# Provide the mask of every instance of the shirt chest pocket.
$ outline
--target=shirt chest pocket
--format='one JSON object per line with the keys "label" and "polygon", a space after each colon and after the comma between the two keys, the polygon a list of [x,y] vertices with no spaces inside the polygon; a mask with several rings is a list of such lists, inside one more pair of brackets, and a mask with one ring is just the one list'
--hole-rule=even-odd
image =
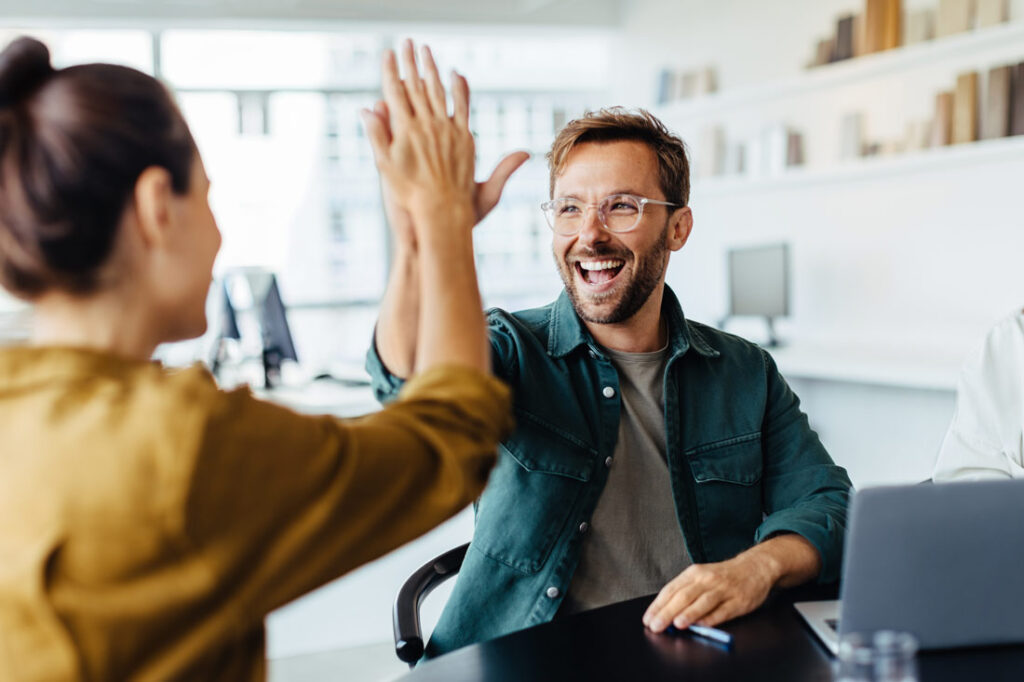
{"label": "shirt chest pocket", "polygon": [[542,568],[558,538],[563,532],[592,474],[597,453],[579,439],[520,415],[518,417],[519,426],[514,438],[501,445],[498,462],[481,497],[477,510],[473,547],[489,557],[525,574],[535,573]]}
{"label": "shirt chest pocket", "polygon": [[761,482],[763,470],[763,457],[761,435],[757,432],[697,447],[687,453],[696,484],[696,498],[702,529],[718,539],[707,537],[706,541],[718,541],[723,537],[741,538],[748,546],[763,518],[763,494]]}

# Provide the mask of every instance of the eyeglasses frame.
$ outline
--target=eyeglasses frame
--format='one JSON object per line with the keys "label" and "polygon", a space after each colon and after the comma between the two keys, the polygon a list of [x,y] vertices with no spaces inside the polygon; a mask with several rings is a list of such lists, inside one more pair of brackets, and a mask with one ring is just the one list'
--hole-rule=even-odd
{"label": "eyeglasses frame", "polygon": [[[565,232],[559,231],[555,228],[553,219],[549,212],[554,209],[556,202],[571,198],[567,197],[545,201],[540,206],[549,227],[555,234],[562,236],[571,236],[579,233],[582,229],[585,222],[586,211],[592,208],[597,210],[599,221],[604,229],[615,234],[621,234],[633,231],[640,223],[643,217],[645,208],[649,204],[669,206],[680,208],[685,208],[685,204],[663,201],[627,193],[613,193],[602,198],[599,202],[582,204],[583,213],[579,222],[579,228],[572,232]],[[635,223],[627,229],[617,230],[609,227],[604,216],[600,210],[600,205],[611,198],[620,196],[633,198],[639,205],[639,209]]]}

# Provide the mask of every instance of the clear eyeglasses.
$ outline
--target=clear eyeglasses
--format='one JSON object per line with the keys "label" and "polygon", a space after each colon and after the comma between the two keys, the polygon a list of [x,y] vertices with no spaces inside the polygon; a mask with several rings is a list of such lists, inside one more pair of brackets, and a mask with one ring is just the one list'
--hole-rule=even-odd
{"label": "clear eyeglasses", "polygon": [[570,236],[578,233],[582,228],[587,208],[596,208],[601,224],[608,230],[615,233],[629,232],[639,224],[645,206],[651,204],[678,207],[683,205],[675,203],[651,199],[630,194],[614,194],[606,197],[596,204],[589,204],[574,198],[559,198],[542,203],[541,207],[552,230],[559,235]]}

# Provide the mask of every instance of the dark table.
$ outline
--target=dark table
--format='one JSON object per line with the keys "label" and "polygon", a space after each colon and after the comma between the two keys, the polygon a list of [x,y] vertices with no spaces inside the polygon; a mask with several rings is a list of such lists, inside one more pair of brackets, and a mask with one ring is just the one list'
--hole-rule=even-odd
{"label": "dark table", "polygon": [[[642,626],[641,617],[654,595],[596,609],[458,650],[421,665],[401,679],[410,682],[537,682],[552,680],[724,681],[808,682],[833,680],[832,658],[791,606],[794,601],[835,598],[835,588],[810,587],[774,594],[760,610],[722,626],[735,637],[732,650],[691,635],[655,635]],[[1024,646],[921,653],[918,658],[919,682],[1021,682],[1024,678]]]}

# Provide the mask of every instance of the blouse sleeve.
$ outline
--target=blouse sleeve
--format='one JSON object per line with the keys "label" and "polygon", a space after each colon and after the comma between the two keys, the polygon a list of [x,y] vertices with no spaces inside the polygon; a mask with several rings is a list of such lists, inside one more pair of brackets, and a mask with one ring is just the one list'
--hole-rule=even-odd
{"label": "blouse sleeve", "polygon": [[497,443],[511,428],[509,390],[496,379],[462,367],[435,368],[407,382],[396,402],[373,414],[352,420],[300,415],[282,407],[253,398],[247,390],[227,393],[209,420],[193,472],[185,514],[185,533],[214,574],[253,620],[308,591],[419,536],[467,505],[481,493],[494,460]]}
{"label": "blouse sleeve", "polygon": [[1024,384],[1024,316],[1018,315],[1005,320],[991,330],[984,342],[965,362],[959,377],[955,412],[938,454],[932,479],[939,481],[1024,477],[1021,456],[1022,419],[1024,415],[1021,388]]}

